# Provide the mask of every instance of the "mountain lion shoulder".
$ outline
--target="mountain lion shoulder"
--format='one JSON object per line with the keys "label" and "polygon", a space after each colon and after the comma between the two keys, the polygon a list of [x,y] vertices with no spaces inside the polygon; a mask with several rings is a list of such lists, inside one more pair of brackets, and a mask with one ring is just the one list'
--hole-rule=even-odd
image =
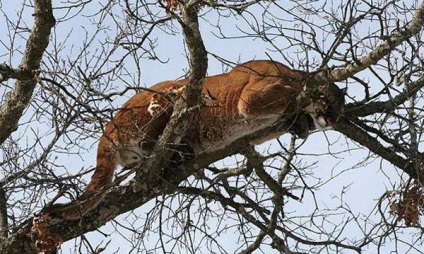
{"label": "mountain lion shoulder", "polygon": [[[267,60],[255,60],[238,65],[228,73],[205,77],[202,92],[202,106],[194,124],[188,135],[182,138],[182,142],[191,148],[194,154],[213,151],[222,148],[236,140],[271,126],[282,119],[292,121],[292,127],[284,132],[278,132],[252,141],[253,144],[258,144],[277,137],[288,131],[292,131],[302,138],[306,138],[311,130],[331,127],[337,120],[344,105],[344,89],[339,89],[335,84],[329,84],[313,98],[308,106],[301,109],[297,106],[296,97],[303,90],[309,74],[302,71],[293,70],[278,62]],[[45,212],[50,212],[67,219],[77,219],[98,206],[105,194],[107,188],[112,182],[115,169],[119,166],[133,166],[142,162],[152,148],[167,124],[173,111],[173,102],[182,92],[187,80],[182,80],[161,82],[148,89],[136,94],[125,103],[113,119],[108,123],[98,145],[96,169],[86,190],[77,200],[64,206],[56,205],[46,208]],[[290,117],[294,119],[284,119]]]}

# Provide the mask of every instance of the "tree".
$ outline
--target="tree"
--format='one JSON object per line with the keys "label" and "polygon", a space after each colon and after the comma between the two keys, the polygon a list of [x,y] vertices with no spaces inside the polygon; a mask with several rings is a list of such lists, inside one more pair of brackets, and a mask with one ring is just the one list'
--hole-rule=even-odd
{"label": "tree", "polygon": [[[183,71],[182,62],[188,62],[184,73],[190,81],[188,97],[176,104],[177,110],[147,161],[142,166],[144,173],[122,170],[100,206],[79,221],[53,220],[47,229],[56,242],[79,238],[72,247],[69,241],[62,250],[86,253],[112,252],[179,253],[250,253],[254,251],[292,253],[335,253],[340,251],[422,253],[421,225],[424,197],[422,193],[423,161],[422,147],[423,95],[422,27],[424,23],[424,4],[417,1],[286,1],[129,1],[75,1],[23,0],[20,5],[0,2],[2,13],[0,48],[0,79],[1,83],[0,132],[2,174],[0,196],[1,253],[36,253],[36,233],[32,232],[34,215],[48,202],[68,202],[83,190],[91,173],[96,141],[120,104],[143,87],[153,75],[156,81],[176,78],[167,75],[170,70]],[[349,87],[344,113],[333,131],[314,134],[304,141],[288,134],[270,144],[253,149],[244,138],[217,152],[201,154],[177,169],[158,174],[167,164],[171,155],[163,152],[167,144],[179,139],[188,124],[188,108],[199,105],[202,80],[208,70],[222,66],[223,71],[235,65],[238,58],[248,60],[255,57],[274,59],[299,69],[311,72],[318,79]],[[84,233],[99,229],[107,243],[99,242]],[[107,242],[119,236],[121,243],[119,248]],[[369,183],[359,191],[358,184],[365,180]]]}

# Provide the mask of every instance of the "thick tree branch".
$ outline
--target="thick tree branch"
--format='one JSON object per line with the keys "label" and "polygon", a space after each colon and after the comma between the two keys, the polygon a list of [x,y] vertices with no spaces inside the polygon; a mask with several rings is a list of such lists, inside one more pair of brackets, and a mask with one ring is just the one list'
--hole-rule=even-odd
{"label": "thick tree branch", "polygon": [[[260,247],[267,234],[274,243],[281,240],[278,244],[282,252],[289,252],[280,236],[293,239],[297,242],[309,245],[321,245],[325,247],[329,244],[359,252],[363,246],[357,248],[341,244],[338,239],[329,241],[309,241],[309,237],[302,238],[284,227],[280,227],[280,215],[283,211],[283,196],[290,194],[280,185],[284,178],[284,173],[280,174],[277,182],[264,170],[261,157],[250,147],[245,148],[251,139],[280,131],[286,131],[291,124],[283,121],[278,125],[237,140],[223,149],[207,154],[200,154],[177,169],[168,167],[175,147],[190,129],[190,125],[197,122],[195,118],[201,105],[201,87],[207,68],[207,54],[200,35],[197,12],[199,8],[199,0],[175,1],[180,7],[177,19],[182,27],[189,56],[190,71],[186,88],[182,93],[182,98],[176,101],[172,117],[167,127],[156,144],[150,157],[146,160],[133,180],[125,186],[115,186],[110,189],[98,208],[88,213],[80,221],[68,221],[58,218],[53,218],[48,230],[59,236],[65,241],[97,229],[102,225],[121,214],[139,207],[156,197],[179,191],[183,193],[198,195],[221,202],[223,206],[232,206],[236,212],[261,231],[255,242],[246,249],[247,254]],[[275,205],[271,215],[263,213],[263,219],[250,212],[249,200],[246,204],[234,202],[229,198],[193,188],[180,187],[185,180],[194,173],[216,161],[241,151],[249,160],[249,165],[254,164],[259,180],[274,192]],[[47,46],[49,34],[54,21],[51,11],[51,0],[32,0],[35,5],[35,22],[33,30],[30,35],[24,57],[19,67],[0,64],[0,82],[10,79],[18,80],[0,107],[0,144],[4,142],[18,126],[19,119],[28,106],[36,84],[42,56]],[[409,89],[386,101],[363,101],[346,105],[345,115],[335,127],[344,134],[415,178],[416,174],[413,159],[388,147],[386,138],[377,130],[378,135],[375,139],[369,131],[371,127],[355,121],[356,117],[361,117],[379,113],[389,113],[398,109],[412,95],[418,92],[424,85],[424,77],[408,85]],[[396,30],[389,37],[381,37],[382,43],[368,55],[357,60],[355,51],[350,58],[347,53],[342,60],[355,59],[354,62],[344,67],[317,72],[307,87],[346,79],[376,63],[401,43],[421,31],[423,25],[424,2],[416,11],[412,21],[406,26]],[[32,217],[26,222],[22,224],[18,233],[13,234],[10,238],[0,240],[0,253],[37,253],[32,240],[27,236],[32,224]],[[6,218],[7,210],[4,206],[0,211],[0,230],[8,229]],[[303,93],[303,100],[297,100],[303,104],[310,103],[309,94]],[[346,42],[349,32],[347,28],[338,42]],[[151,35],[152,28],[142,36],[142,42]],[[347,41],[353,49],[356,41],[348,38]],[[240,12],[248,5],[257,3],[253,1],[241,6]],[[368,16],[364,14],[356,21],[367,20]],[[211,6],[225,6],[212,1]],[[17,177],[26,172],[21,172],[10,177]],[[329,56],[339,49],[335,46]],[[128,43],[142,47],[142,43]],[[372,6],[370,12],[373,20],[374,16]],[[135,38],[140,38],[137,33],[133,33]],[[127,8],[133,8],[127,2]],[[130,50],[137,50],[136,46]],[[74,96],[67,92],[67,96]],[[3,204],[8,204],[4,199]],[[222,188],[228,188],[223,184]]]}
{"label": "thick tree branch", "polygon": [[[403,157],[398,155],[395,150],[383,146],[380,141],[373,137],[365,130],[356,125],[347,118],[339,120],[335,127],[338,131],[344,134],[351,139],[368,148],[372,152],[380,156],[408,174],[408,175],[416,180],[419,175],[415,167],[415,162],[408,160]],[[424,77],[422,77],[408,85],[408,89],[393,98],[386,101],[370,102],[368,103],[364,102],[352,103],[346,106],[345,115],[348,115],[352,119],[358,117],[362,117],[378,113],[389,113],[394,111],[400,105],[404,103],[412,96],[424,87]]]}
{"label": "thick tree branch", "polygon": [[[243,151],[243,153],[248,159],[254,168],[256,173],[261,180],[265,183],[274,194],[272,200],[274,204],[274,209],[270,218],[267,224],[267,230],[261,229],[256,237],[255,241],[251,244],[244,250],[240,253],[251,253],[259,248],[265,236],[270,232],[274,232],[277,225],[277,219],[279,215],[283,208],[283,200],[284,194],[288,194],[286,190],[274,179],[266,172],[263,163],[263,159],[260,155],[252,146],[247,146]],[[281,251],[285,253],[290,253],[286,246],[283,244],[279,245],[282,249]],[[272,234],[269,235],[272,236]]]}
{"label": "thick tree branch", "polygon": [[[107,194],[103,202],[94,210],[85,215],[80,221],[67,221],[56,217],[53,225],[48,229],[53,233],[58,235],[65,241],[69,240],[91,231],[95,230],[117,216],[121,214],[139,207],[152,199],[164,194],[172,193],[178,188],[179,184],[185,180],[191,175],[200,169],[206,167],[214,162],[234,154],[243,149],[250,140],[254,140],[261,136],[283,130],[287,130],[291,125],[291,121],[283,121],[277,125],[253,134],[247,137],[241,138],[224,148],[210,153],[200,154],[194,159],[185,163],[177,170],[174,168],[168,168],[161,173],[160,167],[152,170],[157,170],[151,173],[155,175],[154,181],[143,178],[146,174],[140,174],[140,182],[135,181],[131,181],[129,185],[112,188]],[[10,252],[15,250],[22,251],[31,248],[35,251],[34,245],[28,237],[28,234],[32,224],[32,217],[27,222],[22,225],[19,232],[0,245],[0,251],[5,250],[0,253],[23,253],[21,252]]]}
{"label": "thick tree branch", "polygon": [[31,75],[31,72],[25,69],[21,68],[14,69],[8,65],[4,64],[0,64],[0,82],[6,81],[11,78],[14,79],[22,80]]}
{"label": "thick tree branch", "polygon": [[5,238],[8,236],[8,227],[7,208],[7,199],[5,191],[3,186],[0,185],[0,237]]}
{"label": "thick tree branch", "polygon": [[[19,68],[20,75],[14,77],[19,78],[11,91],[6,94],[4,103],[0,106],[0,144],[2,144],[10,134],[18,128],[18,122],[22,115],[24,110],[28,105],[32,96],[35,86],[37,82],[36,78],[40,67],[40,63],[44,52],[47,48],[52,27],[55,25],[55,19],[53,15],[51,0],[34,0],[34,24],[26,45],[26,49]],[[2,70],[9,69],[9,74],[13,73],[12,69],[2,66]]]}
{"label": "thick tree branch", "polygon": [[183,33],[189,52],[189,63],[190,69],[188,77],[188,83],[185,89],[182,93],[182,97],[176,103],[170,121],[162,134],[159,138],[148,159],[143,166],[143,173],[138,175],[134,180],[139,183],[135,185],[135,189],[144,188],[144,182],[158,182],[158,172],[163,168],[167,167],[173,153],[172,149],[167,149],[169,144],[178,145],[185,134],[190,121],[196,114],[200,106],[202,85],[207,69],[207,53],[200,33],[197,10],[197,6],[190,2],[181,7],[181,18],[178,19],[183,29]]}
{"label": "thick tree branch", "polygon": [[366,147],[372,152],[383,158],[402,170],[406,173],[413,178],[417,178],[417,173],[414,167],[414,163],[396,154],[397,153],[393,150],[385,147],[375,138],[371,136],[365,131],[355,125],[345,118],[339,120],[335,126],[337,130],[345,135],[351,139]]}
{"label": "thick tree branch", "polygon": [[[182,98],[175,103],[173,114],[166,128],[153,149],[149,158],[145,161],[141,170],[128,186],[116,188],[109,193],[100,207],[83,218],[83,223],[79,221],[68,221],[58,220],[53,222],[50,231],[65,241],[76,237],[86,232],[93,230],[126,211],[132,210],[142,205],[153,198],[174,191],[178,184],[199,169],[214,161],[224,157],[232,153],[226,152],[222,154],[218,152],[213,156],[208,156],[195,164],[191,164],[178,170],[178,175],[173,169],[171,174],[165,172],[169,177],[161,177],[163,169],[167,167],[173,153],[172,149],[168,149],[169,143],[173,146],[177,145],[185,133],[190,122],[190,118],[198,111],[201,96],[200,95],[203,79],[206,74],[207,66],[207,54],[202,41],[199,28],[196,5],[191,4],[183,7],[180,21],[189,52],[190,72],[188,78],[188,84],[185,91],[182,91]],[[32,226],[32,220],[29,220],[19,233],[8,239],[8,249],[23,249],[24,245],[34,247],[29,238],[29,231]]]}
{"label": "thick tree branch", "polygon": [[[131,183],[125,186],[118,186],[110,190],[104,200],[98,208],[85,215],[81,221],[67,221],[60,219],[55,219],[54,223],[49,230],[58,235],[65,241],[76,237],[87,232],[95,230],[120,214],[139,207],[155,197],[172,192],[190,175],[213,162],[235,153],[239,151],[242,146],[255,137],[273,133],[277,130],[286,129],[289,125],[283,122],[280,126],[274,126],[250,136],[236,141],[224,149],[208,154],[202,154],[193,160],[187,163],[177,170],[173,169],[162,169],[167,168],[169,160],[173,152],[167,148],[168,144],[178,144],[181,138],[187,130],[190,118],[195,115],[196,109],[200,104],[200,94],[203,78],[206,74],[207,64],[207,55],[200,34],[196,6],[191,4],[182,7],[179,21],[182,26],[189,53],[190,72],[188,78],[189,82],[181,100],[177,101],[174,109],[174,113],[167,127],[157,143],[150,157],[145,163],[142,170]],[[402,32],[396,32],[391,36],[371,54],[344,68],[331,71],[330,76],[319,72],[315,78],[319,81],[330,81],[342,80],[374,63],[407,38],[419,32],[422,25],[423,7],[421,6],[410,25]],[[413,172],[409,162],[383,146],[369,135],[344,119],[336,125],[337,129],[354,140],[368,147],[372,151],[391,162],[412,176]],[[28,232],[31,227],[31,221],[28,221],[19,233],[10,238],[7,244],[0,244],[0,250],[6,250],[1,253],[10,253],[28,252],[28,246],[34,252],[33,245],[28,237]],[[35,85],[35,75],[32,71],[28,83]],[[278,193],[282,192],[280,188],[276,188]],[[265,226],[262,231],[269,232]],[[2,245],[10,247],[1,249]],[[31,70],[37,71],[38,67]],[[276,182],[270,182],[272,186]],[[271,222],[270,226],[275,227]]]}

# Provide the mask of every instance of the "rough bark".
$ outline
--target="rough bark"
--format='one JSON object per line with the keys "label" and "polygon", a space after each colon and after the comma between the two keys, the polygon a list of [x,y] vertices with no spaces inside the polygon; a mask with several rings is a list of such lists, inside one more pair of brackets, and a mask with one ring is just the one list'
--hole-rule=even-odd
{"label": "rough bark", "polygon": [[[14,69],[9,66],[2,64],[0,67],[0,81],[4,81],[10,78],[17,80],[12,90],[5,95],[5,99],[3,103],[0,107],[0,145],[18,128],[18,123],[28,105],[29,105],[32,95],[37,83],[37,78],[42,57],[48,45],[51,31],[55,24],[55,19],[53,15],[51,0],[34,0],[34,23],[27,41],[26,47],[20,64],[18,68]],[[14,236],[9,238],[2,238],[0,241],[0,253],[34,253],[35,251],[33,244],[27,241],[21,241],[19,237]],[[7,226],[7,212],[6,208],[2,204],[1,214],[2,212],[2,237],[6,234],[4,230]],[[2,189],[2,195],[4,199],[5,197]]]}
{"label": "rough bark", "polygon": [[[51,233],[59,235],[65,241],[69,240],[91,231],[95,230],[120,214],[130,211],[141,206],[156,197],[166,194],[174,192],[182,181],[200,169],[205,167],[218,160],[230,155],[234,154],[243,149],[247,146],[247,142],[265,134],[263,132],[259,132],[247,137],[235,141],[225,148],[211,153],[201,154],[194,159],[185,163],[177,170],[170,168],[165,170],[155,181],[142,179],[139,182],[133,181],[127,186],[118,186],[110,190],[103,201],[98,208],[88,213],[79,221],[68,221],[58,218],[54,220],[49,228]],[[32,219],[21,225],[22,230],[11,238],[10,245],[16,248],[21,248],[31,246],[31,241],[28,237],[28,233],[31,227]],[[290,122],[283,122],[276,128],[281,129],[286,129],[290,126]],[[16,253],[9,250],[5,249],[5,253]],[[274,129],[269,128],[265,133]],[[155,171],[160,173],[160,170]]]}
{"label": "rough bark", "polygon": [[[157,173],[167,166],[171,153],[164,153],[166,144],[175,144],[186,131],[189,119],[199,104],[201,84],[207,68],[207,60],[206,53],[199,31],[195,2],[189,2],[182,10],[180,21],[190,55],[190,66],[189,85],[186,92],[185,99],[176,103],[175,113],[152,153],[152,157],[146,162],[141,173],[127,186],[119,186],[111,189],[99,207],[85,216],[81,221],[67,221],[58,219],[51,228],[52,232],[60,235],[64,241],[74,238],[87,232],[95,230],[118,215],[139,207],[155,197],[174,191],[180,183],[199,169],[208,165],[213,162],[235,153],[250,139],[273,132],[278,128],[285,129],[284,122],[278,127],[274,127],[251,136],[236,141],[224,149],[208,154],[203,154],[185,164],[178,171],[166,170],[161,176]],[[403,41],[420,31],[423,24],[424,4],[422,4],[409,25],[402,31],[397,31],[375,50],[367,56],[348,66],[327,72],[321,72],[316,75],[315,80],[335,81],[345,79],[375,63]],[[338,130],[350,138],[369,148],[373,152],[388,160],[401,169],[413,176],[409,162],[383,146],[374,138],[370,136],[364,131],[352,124],[349,119],[343,119],[335,126]],[[35,253],[36,251],[32,242],[27,236],[31,223],[31,219],[22,225],[21,230],[16,234],[0,243],[0,253]],[[30,72],[28,80],[17,82],[16,87],[9,97],[20,98],[21,102],[13,102],[17,105],[12,116],[20,115],[27,104],[36,83],[34,71],[38,70],[39,62],[36,68],[27,68]],[[354,111],[354,107],[350,107],[354,113],[350,116],[362,116],[379,112],[384,112],[389,104],[394,107],[407,99],[409,95],[405,93],[396,98],[400,100],[382,103],[368,104],[361,110]],[[0,111],[0,140],[3,142],[17,126],[17,119],[6,126],[5,119],[13,117],[6,114],[11,106],[12,100],[8,98]],[[50,27],[55,23],[52,18],[45,27]],[[417,82],[416,91],[424,85]],[[35,1],[36,5],[49,1]],[[27,50],[36,50],[28,45]],[[40,59],[47,43],[39,55]],[[30,44],[32,40],[31,36],[27,44]],[[41,18],[36,15],[36,20]],[[42,15],[44,18],[49,15]],[[23,98],[17,94],[21,94]]]}
{"label": "rough bark", "polygon": [[0,69],[2,78],[0,79],[5,79],[11,77],[18,79],[15,84],[12,90],[6,94],[4,103],[0,106],[0,145],[18,128],[19,120],[30,102],[34,90],[37,82],[37,78],[42,57],[48,45],[51,30],[55,24],[55,19],[53,15],[51,0],[34,0],[34,23],[27,41],[26,48],[19,68],[15,70],[3,65]]}
{"label": "rough bark", "polygon": [[404,29],[398,29],[393,32],[392,35],[387,37],[384,42],[367,55],[359,59],[344,67],[331,70],[323,71],[315,75],[314,79],[321,82],[323,81],[330,82],[342,81],[367,68],[376,63],[385,56],[389,54],[392,50],[401,44],[401,43],[415,35],[421,31],[424,23],[424,3],[423,1],[414,14],[412,19]]}
{"label": "rough bark", "polygon": [[370,135],[364,130],[357,126],[351,123],[348,119],[344,118],[345,119],[340,119],[336,125],[337,130],[345,135],[351,139],[368,148],[372,152],[390,162],[397,167],[407,173],[410,177],[415,178],[417,177],[417,173],[413,166],[414,164],[410,161],[400,156],[392,149],[385,147],[380,143],[378,139]]}
{"label": "rough bark", "polygon": [[[206,74],[207,68],[207,54],[200,32],[197,11],[197,1],[189,1],[187,4],[181,7],[181,17],[177,18],[183,29],[183,33],[189,52],[189,63],[190,69],[188,77],[188,83],[180,99],[175,103],[174,110],[168,125],[156,143],[149,158],[143,165],[143,173],[137,175],[135,182],[145,183],[145,181],[152,182],[156,182],[159,180],[158,169],[166,168],[173,153],[171,149],[165,149],[169,144],[178,145],[186,132],[189,121],[197,113],[200,106],[200,96],[203,80]],[[140,185],[133,186],[137,190],[144,187]]]}
{"label": "rough bark", "polygon": [[6,194],[4,190],[3,186],[0,186],[0,237],[5,238],[8,236],[8,232],[7,230],[8,226],[7,211],[7,199]]}

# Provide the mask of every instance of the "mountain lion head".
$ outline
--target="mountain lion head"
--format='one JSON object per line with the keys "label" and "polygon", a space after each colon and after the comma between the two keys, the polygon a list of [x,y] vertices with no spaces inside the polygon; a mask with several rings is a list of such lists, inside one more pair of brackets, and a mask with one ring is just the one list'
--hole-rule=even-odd
{"label": "mountain lion head", "polygon": [[334,123],[336,123],[339,117],[341,112],[343,111],[345,102],[344,99],[346,92],[346,88],[340,89],[335,84],[331,83],[324,88],[320,87],[317,95],[313,95],[311,99],[311,103],[305,108],[305,112],[309,114],[313,121],[314,128],[320,130],[324,130],[333,127]]}

